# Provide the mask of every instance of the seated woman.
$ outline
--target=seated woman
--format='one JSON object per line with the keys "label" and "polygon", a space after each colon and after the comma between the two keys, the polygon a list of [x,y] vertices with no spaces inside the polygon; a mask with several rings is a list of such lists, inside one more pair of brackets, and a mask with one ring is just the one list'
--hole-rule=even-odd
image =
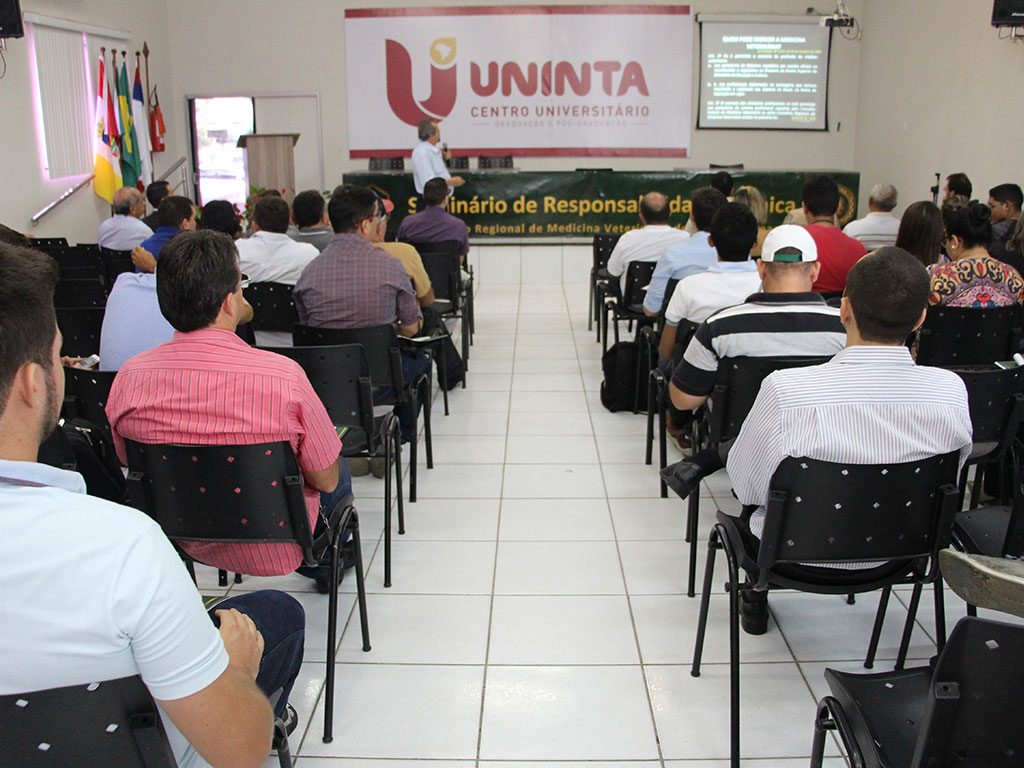
{"label": "seated woman", "polygon": [[927,267],[946,260],[942,254],[943,228],[942,214],[937,206],[931,201],[919,201],[908,206],[901,219],[895,245],[909,252],[917,258]]}
{"label": "seated woman", "polygon": [[930,305],[985,308],[1007,306],[1024,302],[1024,280],[1014,268],[991,257],[988,250],[992,237],[991,215],[988,206],[977,201],[965,203],[950,201],[942,207],[942,216],[945,229],[945,246],[950,262],[930,266],[931,282]]}

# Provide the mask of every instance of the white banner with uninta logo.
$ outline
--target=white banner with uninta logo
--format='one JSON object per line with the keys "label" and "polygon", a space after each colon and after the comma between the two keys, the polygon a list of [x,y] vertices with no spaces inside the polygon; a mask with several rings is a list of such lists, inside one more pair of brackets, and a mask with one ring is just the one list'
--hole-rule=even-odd
{"label": "white banner with uninta logo", "polygon": [[693,19],[688,6],[639,5],[635,6],[516,6],[350,9],[345,12],[345,33],[350,158],[408,155],[417,141],[416,125],[430,118],[441,125],[442,139],[461,155],[686,157],[690,141]]}

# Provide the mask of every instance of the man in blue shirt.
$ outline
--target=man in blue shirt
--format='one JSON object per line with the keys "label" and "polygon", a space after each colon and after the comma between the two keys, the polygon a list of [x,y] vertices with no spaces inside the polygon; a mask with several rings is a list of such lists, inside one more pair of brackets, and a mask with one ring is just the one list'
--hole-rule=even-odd
{"label": "man in blue shirt", "polygon": [[418,124],[418,134],[419,142],[412,152],[412,165],[414,185],[416,192],[422,195],[427,181],[439,177],[445,179],[448,186],[453,187],[461,186],[465,180],[458,176],[452,177],[445,164],[445,158],[440,145],[440,130],[436,121],[425,119]]}
{"label": "man in blue shirt", "polygon": [[99,369],[105,371],[117,371],[129,358],[171,340],[174,330],[160,310],[156,287],[156,274],[126,272],[119,275],[108,297],[101,330],[99,354],[100,358]]}
{"label": "man in blue shirt", "polygon": [[158,211],[158,226],[153,235],[142,242],[140,246],[158,260],[161,251],[168,241],[182,230],[196,230],[196,220],[195,209],[192,202],[188,198],[173,195],[165,198],[161,201]]}
{"label": "man in blue shirt", "polygon": [[667,250],[658,261],[646,294],[644,305],[645,314],[654,318],[661,313],[668,281],[703,272],[718,262],[716,249],[708,242],[711,223],[717,211],[727,203],[727,198],[719,190],[709,187],[703,187],[695,190],[691,201],[692,209],[691,218],[698,230],[688,240]]}

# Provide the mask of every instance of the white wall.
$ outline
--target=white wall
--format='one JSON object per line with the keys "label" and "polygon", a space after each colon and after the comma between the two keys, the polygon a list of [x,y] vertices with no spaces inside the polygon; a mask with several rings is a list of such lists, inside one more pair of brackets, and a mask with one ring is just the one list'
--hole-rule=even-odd
{"label": "white wall", "polygon": [[[366,160],[348,160],[344,33],[345,7],[386,6],[433,6],[437,0],[396,0],[367,2],[312,0],[300,3],[275,0],[176,0],[169,18],[169,34],[174,56],[174,78],[179,105],[187,95],[319,90],[323,114],[325,176],[328,187],[339,182],[344,171],[366,169]],[[861,45],[836,37],[833,42],[829,133],[749,132],[694,130],[689,160],[628,158],[519,158],[516,165],[525,169],[568,169],[587,166],[638,169],[706,168],[709,163],[744,163],[748,168],[769,169],[804,168],[851,168],[854,158]],[[714,13],[769,13],[802,14],[808,5],[802,0],[709,0],[693,7],[695,11]],[[482,0],[456,0],[442,5],[480,5]],[[379,80],[361,84],[366,88],[384,88],[383,71]],[[850,0],[851,11],[860,13],[862,0]],[[695,29],[693,69],[697,70],[697,38]],[[454,148],[458,146],[458,137],[445,136]],[[410,147],[415,143],[414,131],[410,129]]]}
{"label": "white wall", "polygon": [[[83,177],[50,180],[43,169],[37,144],[37,131],[27,38],[7,41],[7,75],[0,82],[0,151],[3,157],[0,190],[0,221],[10,227],[42,237],[65,235],[73,242],[95,242],[97,224],[109,215],[110,207],[89,188],[81,190],[33,228],[30,223],[30,217]],[[152,82],[160,85],[161,103],[169,128],[167,152],[157,155],[156,168],[159,173],[184,153],[187,144],[178,106],[171,96],[171,70],[167,39],[165,0],[78,0],[74,3],[58,0],[22,0],[22,11],[132,32],[132,40],[125,45],[133,51],[147,41],[152,50],[150,71]]]}
{"label": "white wall", "polygon": [[943,181],[952,172],[965,171],[973,182],[975,196],[987,201],[987,190],[1001,182],[1024,183],[1024,152],[1021,148],[1021,132],[1024,121],[1024,45],[1021,41],[999,40],[997,30],[990,26],[993,0],[866,0],[866,7],[858,101],[859,107],[855,163],[861,174],[862,206],[872,185],[882,180],[895,184],[900,194],[900,210],[916,200],[929,199],[935,172],[941,172]]}

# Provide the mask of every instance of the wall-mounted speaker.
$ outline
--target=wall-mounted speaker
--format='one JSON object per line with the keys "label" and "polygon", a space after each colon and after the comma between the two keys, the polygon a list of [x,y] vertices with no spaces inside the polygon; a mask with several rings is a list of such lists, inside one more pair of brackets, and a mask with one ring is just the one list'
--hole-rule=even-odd
{"label": "wall-mounted speaker", "polygon": [[998,27],[1010,26],[1014,27],[1019,26],[1024,26],[1024,0],[994,0],[994,4],[992,18],[992,25]]}
{"label": "wall-mounted speaker", "polygon": [[24,32],[19,0],[0,0],[0,38],[19,38],[23,36]]}

